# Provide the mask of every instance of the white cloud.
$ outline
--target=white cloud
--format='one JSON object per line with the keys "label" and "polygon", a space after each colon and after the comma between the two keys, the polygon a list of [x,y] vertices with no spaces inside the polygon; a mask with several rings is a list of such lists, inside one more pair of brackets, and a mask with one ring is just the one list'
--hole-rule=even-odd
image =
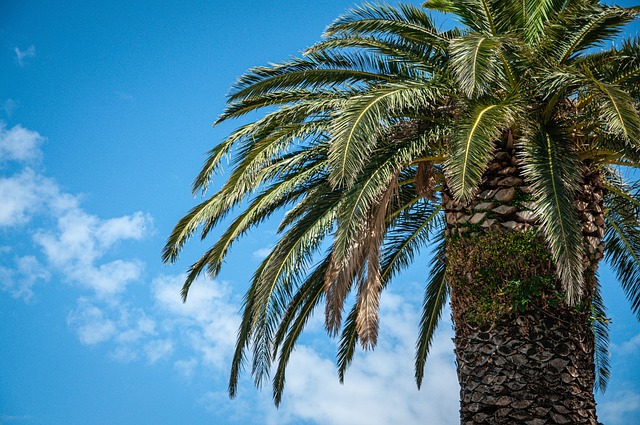
{"label": "white cloud", "polygon": [[116,334],[117,328],[116,323],[107,316],[104,311],[85,298],[78,299],[78,306],[74,311],[70,313],[67,320],[70,325],[76,328],[80,340],[83,344],[90,345],[94,345],[109,340]]}
{"label": "white cloud", "polygon": [[640,416],[640,394],[636,392],[627,390],[617,392],[609,398],[609,401],[603,402],[598,405],[598,414],[599,420],[607,425],[623,425],[635,423]]}
{"label": "white cloud", "polygon": [[[119,259],[108,262],[99,262],[118,242],[129,240],[139,240],[148,234],[153,222],[149,215],[139,212],[115,218],[103,219],[83,211],[77,196],[62,192],[56,182],[27,166],[11,175],[0,177],[0,227],[12,227],[29,223],[37,213],[56,221],[57,225],[54,229],[28,229],[35,241],[42,249],[49,264],[65,275],[66,279],[93,290],[101,297],[109,297],[123,292],[128,284],[140,278],[144,264],[134,259]],[[5,124],[0,121],[0,161],[15,161],[28,164],[41,160],[40,145],[44,139],[36,132],[17,125],[7,131]]]}
{"label": "white cloud", "polygon": [[116,260],[101,264],[97,263],[117,242],[130,239],[140,240],[152,223],[151,217],[140,212],[113,219],[103,220],[96,216],[88,214],[75,206],[59,214],[56,230],[44,230],[37,233],[33,239],[43,250],[49,262],[64,274],[68,280],[93,290],[100,297],[109,297],[122,293],[130,282],[139,280],[145,265],[139,260]]}
{"label": "white cloud", "polygon": [[24,224],[30,221],[33,215],[43,210],[48,200],[57,195],[57,187],[53,181],[38,174],[31,169],[27,168],[19,173],[9,177],[0,177],[0,227],[9,227]]}
{"label": "white cloud", "polygon": [[231,288],[226,283],[208,281],[203,278],[197,279],[192,285],[187,302],[183,304],[179,296],[184,276],[163,276],[155,279],[152,285],[155,301],[166,319],[163,323],[166,331],[173,332],[179,331],[188,347],[197,353],[205,365],[221,370],[226,370],[235,342],[237,329],[239,324],[238,305],[232,298]]}
{"label": "white cloud", "polygon": [[169,356],[173,351],[174,347],[172,341],[168,339],[163,339],[161,340],[153,340],[147,343],[144,348],[147,358],[150,363],[154,363],[161,359]]}
{"label": "white cloud", "polygon": [[[117,337],[117,343],[128,344],[137,342],[149,336],[157,335],[156,326],[156,321],[149,317],[148,318],[144,312],[140,312],[140,317],[134,320],[135,324],[124,331],[120,331]],[[128,325],[127,314],[123,314],[123,318]]]}
{"label": "white cloud", "polygon": [[45,282],[51,279],[51,273],[39,262],[37,258],[31,255],[17,258],[15,262],[15,267],[11,268],[0,266],[0,288],[5,291],[10,293],[15,298],[21,298],[28,302],[31,300],[34,294],[32,289],[35,284],[41,281]]}
{"label": "white cloud", "polygon": [[625,341],[615,344],[611,344],[611,351],[617,354],[623,355],[636,354],[640,348],[640,334],[638,334]]}
{"label": "white cloud", "polygon": [[36,49],[34,45],[30,45],[26,50],[22,50],[18,47],[13,48],[16,55],[16,59],[19,66],[24,66],[28,63],[28,59],[35,57],[36,53]]}
{"label": "white cloud", "polygon": [[414,338],[416,334],[417,310],[410,303],[396,304],[399,297],[393,294],[386,294],[389,302],[382,308],[380,345],[372,352],[358,353],[346,375],[344,385],[339,384],[333,354],[323,353],[304,345],[299,346],[292,356],[287,373],[287,385],[280,410],[269,417],[269,424],[305,422],[328,425],[357,424],[370,425],[394,423],[421,424],[428,417],[430,423],[442,425],[458,424],[458,402],[459,392],[452,352],[451,331],[445,327],[438,332],[426,369],[426,376],[422,391],[417,390],[413,377]]}
{"label": "white cloud", "polygon": [[266,258],[272,251],[273,247],[269,246],[271,247],[267,247],[261,248],[253,252],[252,255],[254,258],[262,260]]}
{"label": "white cloud", "polygon": [[[8,130],[5,123],[0,120],[0,163],[4,162],[13,161],[28,162],[41,159],[41,155],[40,146],[45,140],[38,132],[26,129],[18,124]],[[8,106],[14,105],[14,103],[8,103],[10,99],[3,103],[3,109],[7,110]]]}

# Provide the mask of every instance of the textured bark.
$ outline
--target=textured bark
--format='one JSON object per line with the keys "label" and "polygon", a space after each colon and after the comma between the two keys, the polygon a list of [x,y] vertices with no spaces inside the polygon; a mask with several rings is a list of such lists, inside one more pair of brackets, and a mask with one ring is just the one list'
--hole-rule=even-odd
{"label": "textured bark", "polygon": [[594,337],[590,320],[590,309],[595,272],[603,251],[604,220],[602,216],[603,192],[597,173],[584,172],[584,184],[577,196],[587,255],[584,260],[586,286],[582,302],[575,307],[564,304],[562,290],[543,238],[536,232],[538,223],[533,211],[528,188],[520,175],[517,160],[512,151],[505,149],[496,153],[496,160],[490,165],[476,198],[466,206],[456,202],[444,191],[443,200],[447,221],[447,281],[451,288],[451,303],[456,335],[454,339],[461,392],[461,425],[482,424],[597,424],[593,391],[595,379],[594,356]]}
{"label": "textured bark", "polygon": [[593,334],[588,323],[579,318],[553,317],[546,312],[529,311],[512,316],[504,317],[493,323],[470,328],[466,332],[457,334],[455,340],[459,382],[461,387],[461,424],[467,425],[478,424],[587,424],[596,425],[595,403],[593,395],[594,375],[593,352]]}

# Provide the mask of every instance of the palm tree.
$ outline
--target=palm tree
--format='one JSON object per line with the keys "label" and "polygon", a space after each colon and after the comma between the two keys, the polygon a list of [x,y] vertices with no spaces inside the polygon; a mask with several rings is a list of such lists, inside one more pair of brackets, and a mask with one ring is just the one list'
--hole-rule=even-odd
{"label": "palm tree", "polygon": [[[275,404],[281,401],[288,359],[309,317],[324,301],[327,332],[340,338],[337,362],[341,381],[358,345],[373,349],[377,340],[380,292],[416,258],[431,260],[416,348],[416,381],[421,386],[426,358],[445,304],[450,301],[455,327],[455,349],[461,393],[461,423],[596,424],[594,387],[604,390],[608,378],[607,321],[596,271],[603,257],[616,272],[636,314],[640,319],[640,185],[623,169],[640,165],[640,44],[637,38],[602,49],[603,42],[617,39],[624,26],[638,17],[640,9],[604,6],[593,0],[428,0],[423,7],[457,16],[463,28],[439,31],[425,10],[408,4],[395,7],[368,4],[351,10],[328,27],[323,39],[300,58],[248,71],[233,87],[220,123],[266,107],[261,117],[239,128],[212,150],[192,189],[204,194],[224,158],[232,157],[232,168],[224,185],[178,222],[163,251],[164,262],[174,263],[186,241],[199,230],[203,238],[234,210],[240,210],[214,245],[190,267],[182,292],[184,300],[194,279],[204,272],[215,278],[232,244],[248,230],[286,208],[277,243],[254,274],[245,298],[229,385],[230,396],[235,396],[239,374],[249,353],[254,381],[259,387],[272,370]],[[344,319],[344,308],[351,292],[356,300]]]}

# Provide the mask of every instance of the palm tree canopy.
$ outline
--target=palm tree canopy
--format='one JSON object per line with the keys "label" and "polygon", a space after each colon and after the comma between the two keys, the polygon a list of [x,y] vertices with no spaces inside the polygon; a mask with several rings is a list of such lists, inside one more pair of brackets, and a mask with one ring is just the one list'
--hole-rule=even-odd
{"label": "palm tree canopy", "polygon": [[[178,222],[163,251],[164,262],[175,263],[185,242],[198,231],[203,239],[231,213],[237,213],[223,235],[190,267],[182,293],[184,300],[194,279],[204,271],[214,279],[235,240],[279,211],[288,209],[280,226],[277,244],[255,272],[245,298],[229,387],[232,397],[248,352],[256,385],[261,385],[276,361],[273,387],[276,404],[281,399],[287,361],[310,315],[324,302],[327,331],[340,337],[338,364],[341,380],[359,341],[365,349],[377,344],[379,292],[423,251],[433,259],[426,288],[416,353],[416,379],[420,386],[432,338],[448,296],[445,273],[441,190],[446,186],[457,201],[473,200],[483,175],[495,155],[497,140],[516,147],[524,177],[532,189],[534,209],[569,304],[580,301],[583,290],[583,243],[575,202],[584,167],[600,170],[605,178],[606,258],[629,298],[634,312],[640,319],[640,186],[624,180],[621,169],[640,165],[640,39],[617,41],[607,49],[603,43],[618,39],[626,24],[640,16],[640,7],[605,6],[594,0],[429,0],[424,8],[455,15],[462,27],[440,31],[425,9],[410,5],[391,6],[368,4],[352,9],[328,27],[321,41],[298,58],[249,70],[231,89],[227,107],[217,122],[238,118],[256,110],[264,111],[259,118],[239,128],[213,149],[192,187],[204,195],[225,158],[233,164],[224,184]],[[346,300],[353,291],[356,300],[343,321]],[[593,311],[605,315],[601,299],[596,297]],[[604,327],[596,335],[607,336]]]}

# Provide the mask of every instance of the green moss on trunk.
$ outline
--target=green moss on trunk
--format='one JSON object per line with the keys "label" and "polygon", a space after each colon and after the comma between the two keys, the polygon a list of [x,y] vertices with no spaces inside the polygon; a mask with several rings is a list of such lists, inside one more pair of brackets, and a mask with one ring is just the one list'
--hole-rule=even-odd
{"label": "green moss on trunk", "polygon": [[470,238],[464,237],[449,238],[447,249],[447,281],[452,285],[452,303],[458,317],[454,317],[457,326],[468,324],[475,325],[494,322],[505,315],[515,311],[523,312],[530,308],[556,309],[563,304],[563,295],[559,288],[554,268],[546,245],[536,228],[521,232],[517,231],[482,232]]}

